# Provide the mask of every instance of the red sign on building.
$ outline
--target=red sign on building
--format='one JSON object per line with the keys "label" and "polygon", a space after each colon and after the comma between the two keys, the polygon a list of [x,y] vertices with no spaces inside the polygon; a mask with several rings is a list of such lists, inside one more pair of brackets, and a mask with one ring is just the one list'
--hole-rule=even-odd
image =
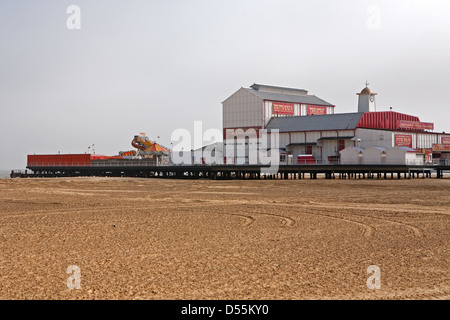
{"label": "red sign on building", "polygon": [[435,151],[450,151],[450,145],[446,144],[433,144],[432,146],[432,150]]}
{"label": "red sign on building", "polygon": [[322,115],[326,114],[326,107],[322,106],[318,106],[308,105],[307,108],[307,114],[310,115]]}
{"label": "red sign on building", "polygon": [[399,120],[399,125],[398,125],[400,129],[420,130],[432,130],[434,129],[434,125],[433,123],[429,123],[423,122],[413,121]]}
{"label": "red sign on building", "polygon": [[294,115],[294,104],[291,104],[274,102],[272,104],[272,110],[273,110],[272,114],[277,115],[277,114],[284,115]]}
{"label": "red sign on building", "polygon": [[442,144],[449,145],[450,145],[450,137],[442,137]]}
{"label": "red sign on building", "polygon": [[395,134],[395,146],[399,146],[412,148],[412,136],[410,135]]}

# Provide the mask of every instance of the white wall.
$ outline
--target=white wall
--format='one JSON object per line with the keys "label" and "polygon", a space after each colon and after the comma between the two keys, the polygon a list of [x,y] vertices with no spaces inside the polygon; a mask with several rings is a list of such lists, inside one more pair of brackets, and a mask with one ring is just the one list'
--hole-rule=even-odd
{"label": "white wall", "polygon": [[384,148],[389,148],[394,146],[393,135],[393,131],[358,128],[357,127],[355,134],[355,142],[358,139],[362,139],[359,145],[357,141],[355,146],[363,148],[367,148],[375,146],[386,147]]}
{"label": "white wall", "polygon": [[395,146],[395,134],[406,135],[410,135],[412,138],[412,148],[417,149],[423,148],[428,149],[432,148],[432,144],[441,143],[443,135],[444,136],[450,137],[450,134],[434,133],[429,132],[427,133],[418,133],[401,131],[397,131],[379,130],[372,129],[356,128],[356,135],[357,139],[361,139],[361,147],[366,148],[374,146],[380,146],[388,148]]}
{"label": "white wall", "polygon": [[389,148],[386,152],[387,156],[386,161],[387,164],[400,164],[419,165],[423,164],[423,156],[419,154],[412,152],[408,152],[405,150],[401,148],[397,147],[391,147],[393,148]]}
{"label": "white wall", "polygon": [[348,147],[340,151],[341,159],[341,164],[398,164],[402,165],[406,164],[411,165],[422,165],[424,162],[424,156],[425,155],[413,152],[408,152],[404,149],[397,147],[393,147],[385,150],[386,155],[385,162],[381,159],[382,150],[375,148],[367,148],[362,151],[363,156],[361,160],[358,156],[359,151],[352,147]]}
{"label": "white wall", "polygon": [[227,99],[223,103],[222,109],[223,123],[223,128],[253,127],[263,127],[263,100],[260,98],[252,94],[246,88],[241,88]]}
{"label": "white wall", "polygon": [[301,132],[292,132],[291,135],[291,143],[305,143],[305,133]]}
{"label": "white wall", "polygon": [[328,160],[328,156],[336,156],[340,153],[337,153],[337,140],[323,140],[325,141],[321,141],[322,155],[322,160]]}
{"label": "white wall", "polygon": [[279,134],[279,148],[285,148],[289,143],[289,133],[287,132],[282,132],[280,133]]}
{"label": "white wall", "polygon": [[317,141],[321,136],[320,137],[320,132],[306,132],[306,142],[309,143],[316,143]]}
{"label": "white wall", "polygon": [[447,137],[445,138],[450,139],[450,134],[446,133],[448,134],[439,134],[438,142],[436,143],[442,144],[442,137]]}
{"label": "white wall", "polygon": [[[438,135],[434,134],[426,134],[418,133],[417,136],[417,146],[414,147],[419,148],[431,148],[432,146],[432,144],[436,144],[438,140]],[[415,145],[415,137],[413,137],[413,145]]]}
{"label": "white wall", "polygon": [[[374,112],[376,111],[375,104],[375,95],[371,95],[361,94],[363,95],[359,95],[358,102],[358,112]],[[370,96],[373,96],[374,100],[372,101],[370,101]]]}
{"label": "white wall", "polygon": [[363,153],[364,160],[364,164],[385,164],[387,161],[386,157],[382,159],[382,154],[386,152],[387,148],[381,148],[371,147],[364,150]]}
{"label": "white wall", "polygon": [[360,154],[364,157],[364,154],[358,150],[357,150],[353,147],[348,147],[340,151],[341,159],[341,164],[363,164],[364,162],[364,158],[362,157],[358,157],[358,154],[362,153]]}

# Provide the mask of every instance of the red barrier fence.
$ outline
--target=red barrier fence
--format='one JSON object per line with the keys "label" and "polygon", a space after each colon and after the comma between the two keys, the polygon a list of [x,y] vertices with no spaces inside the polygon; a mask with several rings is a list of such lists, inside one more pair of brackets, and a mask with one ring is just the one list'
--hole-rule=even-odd
{"label": "red barrier fence", "polygon": [[52,155],[27,155],[27,166],[38,166],[36,165],[43,166],[91,166],[91,154],[56,154]]}

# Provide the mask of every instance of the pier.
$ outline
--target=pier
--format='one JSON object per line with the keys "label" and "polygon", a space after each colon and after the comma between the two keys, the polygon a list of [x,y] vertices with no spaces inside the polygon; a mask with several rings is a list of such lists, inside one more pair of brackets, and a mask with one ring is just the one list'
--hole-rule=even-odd
{"label": "pier", "polygon": [[67,177],[89,176],[108,177],[134,177],[157,178],[186,179],[269,179],[273,180],[296,179],[317,179],[318,175],[322,175],[327,179],[404,179],[427,178],[444,178],[444,173],[450,170],[450,166],[437,166],[379,165],[344,165],[331,164],[327,165],[281,165],[275,173],[263,173],[270,167],[261,165],[195,165],[153,166],[143,165],[119,166],[55,166],[29,167],[24,171],[13,170],[10,175],[11,178]]}

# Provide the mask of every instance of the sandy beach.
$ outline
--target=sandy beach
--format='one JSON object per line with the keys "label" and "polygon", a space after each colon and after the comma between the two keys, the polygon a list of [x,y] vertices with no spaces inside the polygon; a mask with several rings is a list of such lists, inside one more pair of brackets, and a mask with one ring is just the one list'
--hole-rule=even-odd
{"label": "sandy beach", "polygon": [[[450,179],[382,180],[322,180],[233,181],[142,179],[120,178],[59,178],[55,179],[0,179],[0,299],[450,299],[449,257],[450,223]],[[73,264],[81,269],[81,289],[68,290],[66,269]],[[379,266],[381,273],[381,289],[368,289],[366,282],[368,277],[367,268],[372,265]]]}

